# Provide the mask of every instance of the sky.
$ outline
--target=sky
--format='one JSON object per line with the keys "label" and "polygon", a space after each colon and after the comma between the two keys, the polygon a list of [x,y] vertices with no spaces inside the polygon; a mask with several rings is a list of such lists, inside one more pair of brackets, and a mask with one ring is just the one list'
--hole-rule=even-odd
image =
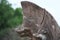
{"label": "sky", "polygon": [[14,9],[18,7],[21,7],[22,9],[21,2],[22,1],[27,1],[32,2],[38,5],[43,8],[44,8],[49,12],[50,12],[57,22],[60,27],[60,0],[8,0],[8,2],[12,4],[12,6]]}

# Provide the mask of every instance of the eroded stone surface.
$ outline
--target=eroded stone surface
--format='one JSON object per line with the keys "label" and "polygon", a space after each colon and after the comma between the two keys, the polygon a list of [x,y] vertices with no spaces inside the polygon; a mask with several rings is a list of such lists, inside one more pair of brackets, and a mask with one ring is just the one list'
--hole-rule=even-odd
{"label": "eroded stone surface", "polygon": [[[32,40],[41,40],[41,39],[37,38],[37,36],[34,37],[34,35],[39,35],[39,34],[42,34],[46,36],[46,40],[60,40],[60,29],[57,23],[51,14],[43,8],[42,8],[34,4],[35,3],[27,2],[27,1],[24,1],[20,3],[22,4],[22,8],[23,8],[23,14],[24,16],[23,16],[23,23],[24,25],[23,26],[29,29],[30,31],[27,31],[29,33],[30,32],[30,34],[27,34],[29,36],[29,35],[32,35],[30,36],[32,38]],[[43,32],[42,30],[44,30]],[[35,34],[33,35],[33,34]],[[24,31],[25,31],[25,30]],[[24,33],[25,33],[25,32]]]}

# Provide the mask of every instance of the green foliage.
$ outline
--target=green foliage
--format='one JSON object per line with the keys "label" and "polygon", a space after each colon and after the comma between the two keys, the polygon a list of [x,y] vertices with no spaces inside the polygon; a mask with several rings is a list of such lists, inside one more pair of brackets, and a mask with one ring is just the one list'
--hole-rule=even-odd
{"label": "green foliage", "polygon": [[14,27],[18,25],[22,24],[22,19],[23,21],[22,15],[23,17],[22,13],[22,9],[20,8],[16,8],[15,10],[11,7],[11,3],[10,5],[9,2],[6,0],[0,0],[0,39],[4,36],[5,36],[9,29],[10,28]]}
{"label": "green foliage", "polygon": [[8,31],[10,31],[10,28],[6,28],[2,30],[0,30],[0,39],[2,40],[3,37],[7,35],[8,35]]}
{"label": "green foliage", "polygon": [[0,30],[3,29],[11,27],[16,27],[14,26],[18,25],[22,23],[22,9],[20,8],[16,8],[15,10],[11,7],[11,3],[10,5],[7,0],[0,0],[1,1],[0,4]]}
{"label": "green foliage", "polygon": [[23,21],[22,16],[22,9],[20,8],[16,8],[14,14],[13,18],[8,21],[8,25],[9,23],[11,27],[14,26],[21,24],[22,24],[22,19]]}
{"label": "green foliage", "polygon": [[10,19],[11,19],[13,11],[13,7],[12,9],[10,4],[9,3],[8,5],[6,0],[1,0],[0,7],[0,29],[5,29],[3,28],[8,27],[7,21]]}
{"label": "green foliage", "polygon": [[22,9],[20,8],[16,8],[15,10],[15,14],[13,15],[18,16],[20,16],[18,17],[22,16],[21,12],[22,14]]}

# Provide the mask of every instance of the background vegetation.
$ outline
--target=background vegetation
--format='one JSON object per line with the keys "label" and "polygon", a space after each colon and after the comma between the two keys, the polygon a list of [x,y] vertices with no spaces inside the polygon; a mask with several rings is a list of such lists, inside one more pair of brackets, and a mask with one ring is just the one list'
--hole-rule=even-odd
{"label": "background vegetation", "polygon": [[0,0],[0,40],[1,40],[1,38],[5,35],[6,35],[7,30],[9,30],[11,28],[17,27],[16,26],[21,24],[23,19],[22,18],[23,14],[22,16],[22,9],[20,8],[13,9],[11,6],[11,4],[6,0]]}

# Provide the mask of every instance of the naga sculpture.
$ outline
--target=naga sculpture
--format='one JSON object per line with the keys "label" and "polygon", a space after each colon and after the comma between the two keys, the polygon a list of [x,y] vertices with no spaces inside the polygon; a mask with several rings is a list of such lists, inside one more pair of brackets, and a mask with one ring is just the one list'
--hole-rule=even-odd
{"label": "naga sculpture", "polygon": [[21,3],[23,11],[23,19],[22,28],[18,30],[17,29],[17,33],[22,37],[29,37],[30,39],[31,40],[60,40],[60,29],[57,23],[51,14],[47,11],[45,11],[47,10],[38,6],[33,3],[26,1],[22,1]]}

